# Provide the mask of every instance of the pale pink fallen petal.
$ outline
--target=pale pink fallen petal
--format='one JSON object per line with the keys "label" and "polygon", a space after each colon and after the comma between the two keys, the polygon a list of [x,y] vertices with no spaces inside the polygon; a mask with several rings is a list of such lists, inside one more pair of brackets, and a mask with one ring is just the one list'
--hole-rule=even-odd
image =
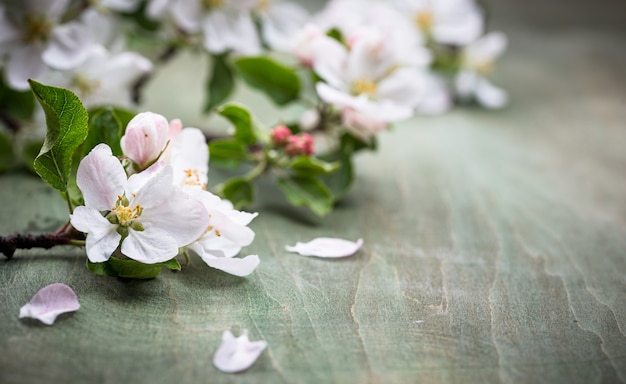
{"label": "pale pink fallen petal", "polygon": [[23,318],[28,317],[40,320],[43,324],[51,325],[55,322],[56,318],[61,314],[78,310],[80,306],[76,295],[70,287],[61,283],[53,283],[39,290],[30,301],[20,309],[19,318]]}
{"label": "pale pink fallen petal", "polygon": [[234,373],[243,371],[251,367],[263,351],[267,346],[267,342],[262,340],[251,342],[248,340],[247,330],[243,330],[242,335],[236,338],[231,332],[227,330],[223,334],[221,343],[214,355],[213,360],[213,364],[221,371],[227,373]]}
{"label": "pale pink fallen petal", "polygon": [[314,256],[328,258],[338,258],[350,256],[356,253],[360,249],[363,244],[363,240],[359,239],[355,242],[337,238],[322,238],[324,237],[314,239],[306,243],[299,242],[294,246],[286,246],[285,249],[290,252],[296,252],[303,256]]}

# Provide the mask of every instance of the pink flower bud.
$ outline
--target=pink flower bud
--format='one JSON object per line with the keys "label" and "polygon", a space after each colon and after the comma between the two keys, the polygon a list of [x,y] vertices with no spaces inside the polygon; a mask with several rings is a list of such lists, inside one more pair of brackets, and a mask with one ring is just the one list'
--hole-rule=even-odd
{"label": "pink flower bud", "polygon": [[285,147],[285,151],[290,157],[294,157],[300,155],[309,155],[313,154],[313,147],[314,141],[312,136],[307,133],[299,135],[294,135],[289,138],[287,143]]}
{"label": "pink flower bud", "polygon": [[313,137],[309,134],[304,132],[301,136],[302,152],[305,155],[312,155],[314,151],[314,141]]}
{"label": "pink flower bud", "polygon": [[130,159],[138,165],[140,169],[144,169],[157,159],[165,147],[168,140],[169,132],[169,125],[167,120],[161,115],[150,112],[144,112],[135,116],[128,124],[125,134],[121,139],[121,147],[124,155]]}
{"label": "pink flower bud", "polygon": [[292,134],[290,130],[284,125],[279,125],[273,129],[271,133],[271,137],[275,145],[279,146],[283,145],[288,142],[288,141],[292,136]]}

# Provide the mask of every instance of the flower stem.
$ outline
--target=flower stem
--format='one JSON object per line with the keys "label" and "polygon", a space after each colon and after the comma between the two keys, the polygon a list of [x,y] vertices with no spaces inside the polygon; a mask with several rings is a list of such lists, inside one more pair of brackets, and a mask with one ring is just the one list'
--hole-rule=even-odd
{"label": "flower stem", "polygon": [[85,241],[81,239],[82,234],[66,223],[61,229],[55,232],[35,235],[31,234],[16,234],[5,236],[0,236],[0,253],[4,254],[10,260],[17,249],[27,249],[38,248],[49,249],[58,245],[68,245],[85,246]]}

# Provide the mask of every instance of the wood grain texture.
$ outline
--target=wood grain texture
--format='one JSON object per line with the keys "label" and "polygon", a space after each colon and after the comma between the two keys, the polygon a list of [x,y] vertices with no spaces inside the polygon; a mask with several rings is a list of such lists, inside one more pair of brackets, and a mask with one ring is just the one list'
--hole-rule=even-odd
{"label": "wood grain texture", "polygon": [[[229,383],[417,383],[617,383],[626,381],[626,89],[624,79],[626,30],[615,21],[616,3],[590,18],[585,19],[588,7],[574,2],[558,28],[532,12],[530,4],[508,2],[493,4],[493,19],[511,37],[511,47],[493,81],[511,90],[512,106],[497,113],[462,107],[443,117],[413,119],[382,136],[380,152],[358,157],[356,187],[332,215],[321,220],[283,206],[268,186],[257,208],[262,214],[251,224],[258,237],[246,251],[259,254],[263,263],[251,277],[241,279],[210,269],[197,258],[180,273],[165,272],[153,281],[125,283],[87,273],[84,251],[63,246],[49,251],[21,251],[10,261],[0,260],[0,383],[62,382]],[[49,188],[28,175],[14,174],[0,176],[0,233],[53,230],[65,220],[65,203]],[[60,281],[74,287],[83,308],[49,327],[16,318],[20,308],[41,286]],[[249,328],[251,338],[268,340],[269,348],[249,371],[232,376],[218,372],[210,362],[224,330]],[[284,245],[328,235],[365,240],[365,247],[354,257],[341,260],[322,260],[285,253]],[[190,114],[200,109],[192,105],[175,105]],[[578,25],[576,20],[600,20],[594,25]],[[264,107],[258,113],[267,120],[272,111]]]}

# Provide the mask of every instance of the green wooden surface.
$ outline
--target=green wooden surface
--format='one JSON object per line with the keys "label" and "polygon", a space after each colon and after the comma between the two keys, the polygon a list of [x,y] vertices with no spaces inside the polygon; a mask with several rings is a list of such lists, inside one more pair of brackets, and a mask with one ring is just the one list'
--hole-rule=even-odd
{"label": "green wooden surface", "polygon": [[[251,277],[240,279],[211,269],[196,259],[180,273],[166,272],[153,281],[125,283],[87,273],[83,250],[61,247],[48,251],[19,251],[12,261],[0,261],[0,383],[59,382],[154,383],[247,382],[272,383],[373,382],[444,382],[613,383],[626,381],[626,85],[624,78],[626,63],[624,8],[617,2],[604,2],[600,11],[584,1],[556,9],[536,1],[493,3],[492,21],[510,35],[511,47],[494,80],[511,91],[512,105],[504,111],[492,112],[462,107],[443,117],[414,119],[382,137],[379,153],[358,157],[356,185],[346,200],[334,213],[321,221],[286,208],[270,196],[256,207],[262,214],[251,224],[258,237],[247,251],[261,255],[261,265]],[[0,233],[53,230],[65,220],[65,204],[50,188],[26,174],[0,176]],[[60,281],[74,287],[83,308],[49,327],[16,318],[20,309],[41,286]],[[210,362],[224,330],[249,328],[251,338],[268,340],[269,347],[249,371],[236,375],[219,373]],[[364,248],[352,258],[333,261],[302,257],[284,252],[284,245],[327,235],[366,240]],[[192,121],[197,102],[169,106],[181,110],[184,121]],[[165,101],[152,96],[151,106],[165,106]],[[272,112],[262,104],[259,113],[267,119]]]}

